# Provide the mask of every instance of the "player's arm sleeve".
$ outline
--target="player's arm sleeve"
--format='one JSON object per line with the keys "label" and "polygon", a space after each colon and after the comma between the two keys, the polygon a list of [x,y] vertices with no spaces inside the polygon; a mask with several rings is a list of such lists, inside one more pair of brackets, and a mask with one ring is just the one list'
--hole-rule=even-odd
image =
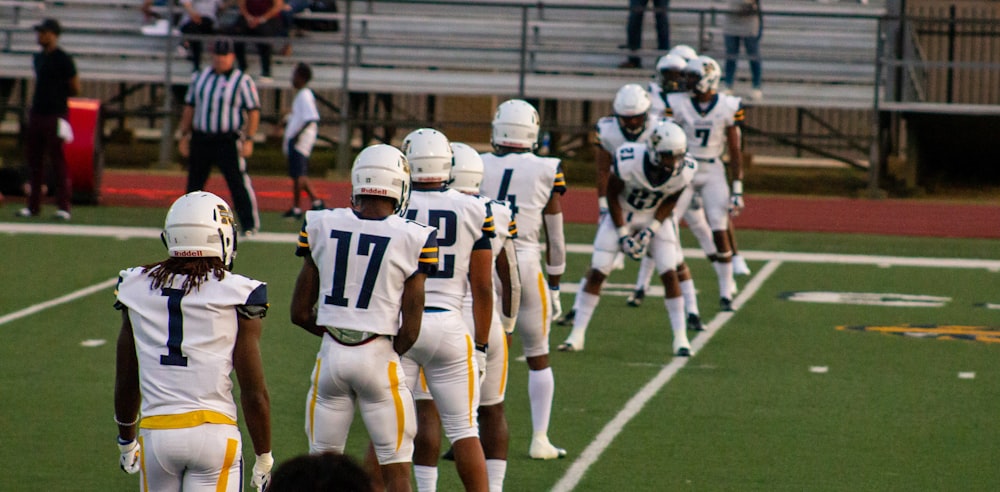
{"label": "player's arm sleeve", "polygon": [[502,326],[505,332],[509,334],[513,332],[520,306],[521,284],[513,237],[505,239],[501,251],[496,260],[496,269],[501,282],[501,297],[502,309],[500,313]]}
{"label": "player's arm sleeve", "polygon": [[438,255],[439,249],[436,237],[437,230],[432,228],[424,244],[421,249],[418,264],[417,273],[421,273],[428,276],[432,276],[437,273],[439,266],[439,257]]}
{"label": "player's arm sleeve", "polygon": [[564,172],[560,164],[557,166],[553,182],[552,192],[560,195],[565,194],[566,190],[567,190]]}
{"label": "player's arm sleeve", "polygon": [[262,283],[254,289],[248,297],[244,305],[237,306],[237,311],[240,316],[247,319],[255,319],[262,318],[266,315],[269,305],[267,294],[267,285]]}
{"label": "player's arm sleeve", "polygon": [[563,228],[563,215],[561,211],[554,214],[547,214],[543,215],[545,225],[548,250],[546,268],[546,273],[550,275],[561,275],[565,272],[566,264],[566,250],[564,233]]}
{"label": "player's arm sleeve", "polygon": [[492,249],[491,239],[496,236],[494,216],[492,212],[492,209],[489,203],[484,203],[485,215],[481,229],[482,235],[473,245],[473,250],[484,249]]}
{"label": "player's arm sleeve", "polygon": [[300,257],[307,256],[311,254],[309,242],[309,235],[307,229],[307,224],[304,219],[303,224],[298,236],[295,254]]}

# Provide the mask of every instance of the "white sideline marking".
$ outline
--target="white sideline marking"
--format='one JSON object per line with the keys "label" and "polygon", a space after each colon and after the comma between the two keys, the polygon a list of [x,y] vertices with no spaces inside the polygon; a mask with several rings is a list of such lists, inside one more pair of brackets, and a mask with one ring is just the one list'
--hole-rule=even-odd
{"label": "white sideline marking", "polygon": [[[910,257],[840,254],[752,251],[740,251],[741,256],[749,260],[771,261],[776,260],[783,262],[903,266],[953,268],[984,269],[995,272],[1000,271],[1000,260]],[[137,238],[159,238],[161,230],[154,228],[76,225],[66,224],[41,224],[5,222],[0,224],[0,233],[21,234],[39,234],[113,237],[122,239]],[[297,240],[297,233],[268,233],[264,232],[249,238],[240,238],[240,242],[253,242],[294,244]],[[589,254],[593,252],[592,244],[567,244],[567,251],[571,253]],[[682,251],[687,258],[703,258],[703,253],[700,249],[686,248]]]}
{"label": "white sideline marking", "polygon": [[26,308],[4,316],[0,317],[0,326],[8,323],[36,313],[89,295],[113,287],[119,278],[115,277],[110,279],[70,293],[54,299],[30,306]]}
{"label": "white sideline marking", "polygon": [[812,373],[823,374],[828,373],[829,368],[827,367],[829,366],[811,366],[810,368],[810,372]]}
{"label": "white sideline marking", "polygon": [[[584,450],[553,488],[553,492],[569,492],[575,488],[588,470],[600,457],[628,422],[634,418],[651,398],[663,388],[708,342],[735,313],[731,312],[720,312],[706,326],[706,331],[696,336],[692,344],[693,357],[675,357],[663,369],[626,403],[622,410],[610,421]],[[772,275],[781,263],[780,261],[770,261],[757,273],[734,300],[733,307],[738,311],[760,288],[766,279]]]}
{"label": "white sideline marking", "polygon": [[976,373],[974,372],[959,372],[958,374],[958,378],[961,379],[975,379]]}

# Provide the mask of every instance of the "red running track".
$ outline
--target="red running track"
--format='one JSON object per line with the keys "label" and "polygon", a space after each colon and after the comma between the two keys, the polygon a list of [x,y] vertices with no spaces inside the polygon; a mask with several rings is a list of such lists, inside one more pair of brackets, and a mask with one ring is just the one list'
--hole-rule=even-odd
{"label": "red running track", "polygon": [[[972,204],[916,200],[885,199],[881,200],[787,196],[750,196],[746,198],[747,209],[735,220],[740,229],[876,234],[914,236],[978,238],[1000,238],[1000,204]],[[106,170],[103,175],[100,204],[112,206],[143,206],[166,207],[184,191],[186,175],[179,173],[160,173],[136,171]],[[252,178],[260,210],[266,211],[285,211],[291,206],[291,180],[286,177],[262,176]],[[596,192],[589,188],[571,188],[562,200],[566,222],[595,222],[597,217]],[[330,207],[348,206],[350,199],[350,183],[313,179],[309,182]],[[205,188],[229,200],[229,192],[222,177],[215,172]]]}

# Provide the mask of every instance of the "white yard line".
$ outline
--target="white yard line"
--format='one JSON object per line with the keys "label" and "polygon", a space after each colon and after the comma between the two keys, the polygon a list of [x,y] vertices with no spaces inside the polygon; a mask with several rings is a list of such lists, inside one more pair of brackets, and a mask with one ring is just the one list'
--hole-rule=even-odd
{"label": "white yard line", "polygon": [[51,300],[36,304],[12,313],[0,317],[0,326],[5,324],[62,304],[108,289],[115,285],[118,279],[116,277],[84,288]]}
{"label": "white yard line", "polygon": [[[598,459],[623,429],[642,409],[693,357],[675,357],[661,371],[627,402],[621,411],[610,421],[584,450],[559,481],[551,489],[555,492],[569,492],[575,488],[588,470]],[[771,260],[761,269],[744,288],[734,301],[734,309],[738,309],[750,299],[776,270],[782,262]],[[735,313],[731,312],[719,312],[706,326],[706,331],[698,335],[691,344],[695,356]]]}

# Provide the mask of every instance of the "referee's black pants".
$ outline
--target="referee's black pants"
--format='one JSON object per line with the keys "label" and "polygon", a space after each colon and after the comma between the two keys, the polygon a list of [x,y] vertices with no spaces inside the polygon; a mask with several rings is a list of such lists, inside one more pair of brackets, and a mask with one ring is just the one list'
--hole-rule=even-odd
{"label": "referee's black pants", "polygon": [[240,223],[242,231],[256,231],[260,225],[255,195],[250,178],[246,171],[246,160],[239,155],[239,142],[237,134],[209,134],[194,132],[190,145],[190,150],[187,192],[203,190],[209,176],[213,164],[218,166],[224,177],[231,194],[234,210]]}

